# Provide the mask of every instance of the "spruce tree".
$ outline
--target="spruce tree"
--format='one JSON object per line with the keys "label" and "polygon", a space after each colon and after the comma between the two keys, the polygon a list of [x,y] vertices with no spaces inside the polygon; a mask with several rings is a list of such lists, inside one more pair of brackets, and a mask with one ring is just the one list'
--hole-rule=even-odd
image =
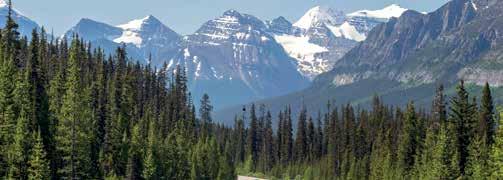
{"label": "spruce tree", "polygon": [[266,172],[268,171],[274,166],[275,162],[275,157],[274,146],[275,148],[274,140],[274,136],[272,126],[272,117],[270,112],[268,110],[265,120],[264,130],[263,134],[261,150],[260,156],[261,160],[260,159],[261,165],[261,170]]}
{"label": "spruce tree", "polygon": [[498,128],[494,137],[494,143],[491,150],[490,157],[489,165],[490,167],[490,178],[493,179],[498,179],[503,178],[503,112],[500,112],[500,119],[498,124]]}
{"label": "spruce tree", "polygon": [[62,104],[61,111],[58,117],[59,121],[56,132],[56,146],[60,159],[58,173],[60,178],[74,179],[77,178],[89,178],[90,160],[89,161],[90,144],[87,129],[90,125],[87,120],[85,106],[82,102],[83,98],[83,93],[80,79],[81,75],[80,67],[81,53],[80,42],[77,40],[73,40],[69,60],[69,67],[67,70],[67,80],[65,84],[65,91]]}
{"label": "spruce tree", "polygon": [[40,130],[34,132],[35,135],[33,139],[34,139],[34,143],[32,148],[30,152],[29,160],[28,179],[31,180],[51,179],[49,163],[49,161],[47,158],[47,154],[44,148]]}
{"label": "spruce tree", "polygon": [[296,134],[295,143],[294,153],[295,157],[294,158],[295,160],[300,162],[304,160],[307,156],[308,145],[307,128],[306,122],[307,120],[307,109],[303,108],[300,113],[298,121]]}
{"label": "spruce tree", "polygon": [[208,94],[204,94],[201,100],[201,103],[199,113],[201,118],[200,120],[202,124],[201,133],[203,134],[203,138],[206,137],[207,137],[212,133],[211,129],[212,129],[211,125],[212,121],[211,114],[213,109],[213,105],[212,107]]}
{"label": "spruce tree", "polygon": [[280,153],[281,163],[284,165],[288,164],[292,159],[293,143],[292,125],[291,112],[290,107],[286,108],[283,114],[283,123],[281,129],[281,145],[280,149],[281,149]]}
{"label": "spruce tree", "polygon": [[258,120],[256,115],[255,106],[256,105],[252,104],[250,112],[250,122],[248,131],[247,142],[247,153],[250,158],[251,158],[252,166],[252,171],[254,171],[258,160],[258,153],[259,151],[258,146],[259,148],[258,141],[258,132],[257,134],[258,128]]}
{"label": "spruce tree", "polygon": [[134,180],[135,179],[141,179],[142,173],[142,166],[141,162],[143,153],[142,148],[143,148],[145,144],[143,143],[140,126],[138,124],[133,126],[131,138],[131,145],[129,149],[128,156],[128,161],[126,178]]}
{"label": "spruce tree", "polygon": [[226,180],[235,179],[236,177],[234,164],[232,161],[231,146],[229,142],[227,142],[226,144],[225,142],[225,147],[223,152],[220,156],[219,161],[219,165],[217,179],[220,180]]}
{"label": "spruce tree", "polygon": [[[0,141],[0,147],[3,149],[8,149],[9,143],[7,142],[12,142],[16,123],[16,120],[14,98],[15,81],[12,80],[16,78],[17,71],[16,67],[16,63],[13,57],[12,52],[8,51],[7,45],[8,46],[6,37],[7,33],[7,29],[4,29],[2,32],[0,52],[0,62],[2,63],[0,67]],[[1,151],[0,154],[0,175],[5,175],[7,167],[7,155],[5,151]]]}
{"label": "spruce tree", "polygon": [[158,143],[156,138],[157,134],[155,129],[156,125],[155,124],[152,120],[149,124],[148,128],[147,147],[146,147],[143,159],[143,166],[142,177],[145,179],[153,179],[157,178],[156,174],[158,169],[158,166],[157,159],[158,161],[157,154]]}
{"label": "spruce tree", "polygon": [[398,147],[398,151],[397,155],[399,167],[402,171],[402,176],[407,176],[416,161],[416,156],[418,144],[418,118],[413,103],[409,103],[407,107],[407,111],[405,115],[405,121],[403,127],[402,133],[400,136],[400,142]]}
{"label": "spruce tree", "polygon": [[436,90],[436,92],[432,105],[432,110],[431,114],[433,122],[436,123],[444,125],[447,120],[447,112],[444,91],[443,93],[444,89],[443,85],[439,85]]}
{"label": "spruce tree", "polygon": [[216,179],[218,175],[219,161],[218,157],[219,153],[216,144],[216,140],[213,138],[207,138],[204,140],[200,140],[198,144],[193,148],[195,148],[192,154],[191,161],[192,165],[191,174],[191,179],[195,180],[212,179]]}
{"label": "spruce tree", "polygon": [[475,137],[469,147],[469,155],[468,160],[465,171],[465,176],[470,178],[471,179],[486,179],[489,177],[488,166],[488,155],[486,143],[486,139],[483,135],[482,137]]}
{"label": "spruce tree", "polygon": [[419,179],[447,179],[448,175],[446,170],[447,168],[442,159],[443,152],[445,151],[446,145],[446,132],[444,129],[436,130],[436,127],[432,127],[428,129],[425,142],[425,147],[418,156],[418,160],[414,167],[413,177]]}
{"label": "spruce tree", "polygon": [[467,162],[467,158],[469,155],[468,148],[472,139],[473,139],[475,132],[475,123],[474,119],[475,111],[475,107],[469,100],[469,95],[464,85],[464,81],[461,81],[456,89],[456,96],[451,98],[450,114],[449,115],[450,120],[455,126],[455,132],[457,143],[457,150],[459,154],[459,161],[458,159],[460,173],[464,174],[465,167]]}
{"label": "spruce tree", "polygon": [[246,139],[247,141],[246,135],[246,131],[244,127],[244,124],[243,119],[240,119],[236,117],[234,131],[234,137],[236,137],[234,141],[234,143],[236,147],[236,158],[235,156],[236,162],[242,162],[245,160],[246,144]]}
{"label": "spruce tree", "polygon": [[489,84],[487,83],[486,83],[483,89],[479,115],[479,125],[478,136],[481,137],[486,137],[486,141],[488,145],[491,145],[494,141],[494,139],[496,124],[494,117],[495,114],[494,109],[493,100]]}
{"label": "spruce tree", "polygon": [[26,179],[28,165],[27,165],[29,149],[31,145],[30,128],[31,123],[34,118],[32,116],[34,113],[31,99],[32,97],[29,92],[31,87],[29,81],[29,68],[23,71],[19,71],[18,76],[16,80],[16,86],[14,92],[15,103],[16,111],[18,111],[16,123],[15,132],[13,139],[13,142],[8,149],[9,171],[9,178],[20,179]]}

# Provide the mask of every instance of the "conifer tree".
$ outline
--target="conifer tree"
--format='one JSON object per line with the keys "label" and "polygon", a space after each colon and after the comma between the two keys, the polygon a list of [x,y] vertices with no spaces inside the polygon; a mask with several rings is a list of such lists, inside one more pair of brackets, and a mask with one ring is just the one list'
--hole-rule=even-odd
{"label": "conifer tree", "polygon": [[500,119],[498,125],[499,125],[494,138],[494,143],[491,150],[490,157],[489,165],[490,167],[490,178],[492,179],[496,179],[503,178],[503,112],[500,112]]}
{"label": "conifer tree", "polygon": [[65,85],[65,91],[62,104],[61,111],[58,117],[59,121],[56,132],[56,147],[60,158],[60,162],[58,172],[60,178],[66,178],[70,179],[81,178],[89,178],[90,160],[89,161],[90,144],[87,129],[90,125],[87,120],[85,105],[82,102],[83,97],[82,96],[83,93],[80,78],[81,73],[79,63],[81,59],[81,53],[80,42],[77,40],[73,40],[70,52],[69,63],[69,67],[67,71],[68,76]]}
{"label": "conifer tree", "polygon": [[262,140],[263,144],[261,150],[260,156],[261,160],[260,159],[261,165],[261,170],[268,172],[274,165],[275,163],[275,157],[274,146],[275,148],[274,141],[274,136],[272,126],[272,117],[270,112],[268,111],[266,116],[265,118],[265,122],[263,136]]}
{"label": "conifer tree", "polygon": [[224,152],[220,155],[219,162],[220,165],[218,169],[218,174],[217,179],[220,180],[227,180],[234,179],[236,178],[234,165],[232,161],[231,146],[229,142],[225,143],[225,148]]}
{"label": "conifer tree", "polygon": [[16,80],[16,86],[14,91],[14,95],[16,111],[18,111],[15,130],[15,133],[13,138],[13,142],[8,149],[9,169],[9,178],[20,179],[26,179],[28,165],[27,165],[29,149],[31,145],[30,134],[30,126],[33,119],[34,119],[32,115],[34,114],[31,98],[30,91],[31,86],[29,82],[29,69],[18,72],[18,76]]}
{"label": "conifer tree", "polygon": [[488,154],[486,146],[486,139],[483,135],[482,137],[477,136],[472,141],[469,147],[469,155],[465,171],[465,176],[470,178],[471,179],[487,179],[489,174],[488,173],[488,163],[487,165],[488,159]]}
{"label": "conifer tree", "polygon": [[295,147],[294,149],[295,155],[294,159],[300,162],[304,160],[307,156],[308,144],[307,139],[308,141],[307,132],[307,127],[306,123],[307,119],[307,111],[304,107],[301,111],[299,116],[297,128],[295,142]]}
{"label": "conifer tree", "polygon": [[481,137],[486,137],[486,141],[489,146],[493,143],[494,139],[493,140],[495,133],[496,123],[494,119],[494,109],[493,100],[489,84],[488,85],[487,81],[483,89],[481,102],[480,106],[479,121],[479,125],[478,136]]}
{"label": "conifer tree", "polygon": [[206,138],[205,140],[201,140],[196,146],[191,158],[192,165],[191,174],[191,179],[195,180],[210,179],[216,179],[218,175],[219,160],[217,157],[219,153],[216,146],[216,142],[214,138]]}
{"label": "conifer tree", "polygon": [[430,127],[427,132],[424,148],[418,156],[418,160],[414,167],[413,177],[419,179],[447,179],[448,175],[446,170],[447,168],[443,161],[442,156],[444,151],[445,151],[447,138],[445,129],[440,129],[436,135],[436,127]]}
{"label": "conifer tree", "polygon": [[142,174],[142,165],[141,163],[143,151],[142,153],[142,147],[144,147],[144,144],[142,139],[140,126],[138,124],[133,126],[131,138],[131,146],[129,149],[128,158],[127,173],[126,177],[133,180],[136,179],[140,179]]}
{"label": "conifer tree", "polygon": [[400,136],[400,143],[398,147],[398,153],[397,155],[399,167],[402,171],[402,175],[407,176],[416,161],[415,157],[417,152],[418,143],[418,118],[413,103],[409,103],[407,107],[407,111],[405,115],[405,120],[402,133]]}
{"label": "conifer tree", "polygon": [[283,116],[283,123],[281,129],[281,149],[280,153],[281,163],[285,165],[291,161],[292,160],[293,142],[292,125],[291,112],[290,108],[288,108],[284,111]]}
{"label": "conifer tree", "polygon": [[456,90],[457,92],[456,96],[451,98],[450,114],[449,116],[450,120],[455,126],[455,131],[457,143],[457,150],[459,154],[459,161],[458,159],[460,173],[464,174],[465,167],[467,162],[467,157],[469,156],[468,149],[471,140],[474,136],[475,132],[475,123],[473,115],[475,114],[475,106],[469,102],[469,95],[464,86],[464,81],[461,81]]}
{"label": "conifer tree", "polygon": [[32,98],[35,113],[34,114],[34,121],[31,128],[34,129],[37,125],[40,126],[42,132],[45,132],[42,134],[47,134],[47,136],[43,137],[46,144],[48,144],[50,140],[48,116],[48,100],[47,94],[45,88],[45,76],[41,64],[42,57],[41,52],[41,44],[45,44],[45,42],[39,40],[38,32],[34,29],[32,35],[32,39],[29,48],[29,56],[28,61],[29,79],[31,86],[30,92],[33,98]]}
{"label": "conifer tree", "polygon": [[8,179],[26,179],[28,164],[28,152],[30,144],[29,133],[28,129],[29,125],[28,114],[22,112],[17,120],[16,128],[13,143],[9,146],[8,151]]}
{"label": "conifer tree", "polygon": [[47,155],[43,146],[43,142],[42,140],[41,133],[39,130],[34,133],[35,135],[33,139],[34,139],[34,143],[32,148],[30,152],[29,161],[28,178],[29,180],[33,180],[50,179],[51,175],[50,176],[50,171],[49,162],[47,158],[46,159]]}
{"label": "conifer tree", "polygon": [[[8,48],[9,44],[6,35],[10,34],[9,33],[9,29],[5,28],[7,29],[2,30],[2,41],[0,49],[0,62],[2,63],[0,67],[0,140],[1,138],[0,145],[1,149],[6,149],[11,145],[7,142],[13,142],[13,136],[16,123],[15,106],[14,101],[14,97],[15,81],[12,80],[16,78],[17,71],[13,53]],[[7,155],[5,151],[0,152],[0,175],[8,173],[4,171],[7,169]]]}
{"label": "conifer tree", "polygon": [[213,109],[213,105],[212,107],[208,94],[204,94],[201,100],[200,110],[199,111],[201,118],[202,127],[202,131],[203,137],[208,137],[211,133],[211,129],[212,127],[210,126],[212,122],[211,113]]}
{"label": "conifer tree", "polygon": [[252,171],[254,171],[258,160],[258,153],[259,151],[258,146],[259,148],[258,139],[258,132],[257,134],[258,128],[258,120],[256,115],[255,106],[253,103],[250,110],[250,122],[248,131],[247,142],[247,153],[250,158],[251,156],[252,167]]}
{"label": "conifer tree", "polygon": [[235,156],[236,162],[243,162],[245,159],[245,155],[246,149],[245,151],[246,141],[246,131],[244,127],[244,124],[243,119],[240,119],[236,117],[235,123],[235,127],[234,136],[236,137],[234,143],[236,147],[236,158]]}
{"label": "conifer tree", "polygon": [[448,122],[447,125],[445,132],[446,130],[446,137],[447,137],[444,150],[442,154],[442,161],[443,163],[446,167],[447,175],[447,179],[456,179],[461,176],[461,173],[459,167],[459,159],[460,154],[457,150],[457,137],[455,133],[456,131],[456,126],[454,123]]}
{"label": "conifer tree", "polygon": [[151,121],[148,127],[148,133],[147,146],[145,150],[145,156],[143,159],[143,166],[142,177],[145,179],[154,179],[158,177],[156,175],[158,166],[156,161],[157,159],[157,152],[156,154],[158,144],[157,141],[156,136],[157,134],[155,130],[155,122]]}
{"label": "conifer tree", "polygon": [[436,93],[433,101],[432,110],[432,120],[435,122],[433,123],[445,124],[445,123],[447,120],[447,112],[444,92],[444,87],[443,85],[439,85],[436,90]]}
{"label": "conifer tree", "polygon": [[[183,149],[182,143],[185,141],[179,132],[174,132],[169,135],[164,144],[163,149],[161,153],[161,159],[166,159],[163,165],[165,169],[165,173],[164,177],[168,179],[189,179],[191,174],[191,168],[189,163],[190,157],[183,151],[188,151],[188,149]],[[196,166],[199,168],[207,168],[204,170],[209,170],[213,173],[211,177],[214,179],[216,178],[216,174],[215,169],[218,168],[218,159],[215,159],[218,155],[218,150],[210,149],[215,151],[207,152],[207,155],[215,158],[207,159],[205,159],[212,162],[203,161],[197,163],[209,164],[202,167]],[[215,148],[216,144],[212,144],[210,148]],[[193,164],[198,162],[191,161]]]}

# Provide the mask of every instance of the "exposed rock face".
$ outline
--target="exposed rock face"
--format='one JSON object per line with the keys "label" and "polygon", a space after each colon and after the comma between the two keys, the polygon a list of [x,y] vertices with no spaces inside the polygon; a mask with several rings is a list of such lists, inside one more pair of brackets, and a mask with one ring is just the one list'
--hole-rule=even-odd
{"label": "exposed rock face", "polygon": [[77,24],[65,33],[64,37],[70,40],[73,34],[77,34],[84,38],[86,41],[90,41],[94,46],[99,46],[107,53],[112,54],[117,47],[124,45],[128,51],[128,55],[139,61],[146,63],[150,63],[155,66],[159,66],[169,59],[174,52],[178,49],[178,43],[181,37],[181,36],[160,22],[159,20],[152,16],[147,16],[145,18],[134,20],[122,25],[114,26],[88,19],[85,18],[80,20]]}
{"label": "exposed rock face", "polygon": [[[187,69],[191,90],[196,96],[205,93],[218,97],[215,101],[222,106],[231,105],[237,102],[245,102],[262,98],[280,95],[307,87],[309,81],[297,71],[295,60],[286,54],[270,33],[266,24],[253,16],[231,10],[226,12],[220,17],[205,23],[195,34],[186,36],[180,44],[182,48],[169,62],[167,68],[172,70],[178,64],[184,65]],[[280,31],[288,31],[289,24],[284,21],[276,21],[276,28]]]}
{"label": "exposed rock face", "polygon": [[[274,112],[278,112],[284,104],[291,104],[294,112],[303,106],[312,110],[326,109],[323,105],[329,100],[334,100],[338,104],[348,103],[359,104],[368,104],[375,94],[381,96],[384,102],[398,106],[406,104],[410,101],[414,101],[417,105],[427,107],[431,105],[436,85],[440,83],[445,85],[447,95],[455,91],[456,84],[460,79],[464,79],[474,93],[481,89],[477,86],[488,82],[494,87],[495,101],[499,103],[503,102],[503,67],[503,1],[493,0],[453,0],[432,13],[426,14],[413,11],[407,11],[398,18],[393,18],[386,23],[379,25],[370,32],[365,40],[350,51],[334,65],[332,70],[317,77],[311,87],[300,92],[257,102],[266,104]],[[229,119],[223,115],[240,111],[231,108],[217,114],[220,119]]]}
{"label": "exposed rock face", "polygon": [[350,50],[360,42],[366,39],[370,30],[379,24],[387,21],[393,17],[398,17],[406,10],[396,5],[392,5],[383,9],[374,11],[364,10],[347,14],[324,7],[317,6],[311,9],[292,26],[283,18],[274,19],[270,24],[271,30],[277,41],[282,45],[289,55],[298,61],[298,71],[308,78],[313,79],[318,75],[332,69],[334,64]]}
{"label": "exposed rock face", "polygon": [[501,2],[490,6],[483,2],[467,0],[455,0],[448,3],[436,11],[426,15],[413,11],[407,11],[400,18],[391,20],[387,23],[379,25],[371,31],[367,39],[349,52],[340,61],[336,63],[333,70],[319,77],[316,83],[323,84],[330,82],[336,86],[346,85],[350,82],[356,82],[367,78],[392,80],[404,83],[410,83],[418,85],[440,81],[454,81],[460,78],[465,78],[470,82],[477,84],[485,83],[485,81],[498,81],[490,78],[482,78],[487,71],[480,67],[490,63],[501,63],[501,57],[496,56],[501,53],[501,34],[497,34],[503,30],[502,21]]}

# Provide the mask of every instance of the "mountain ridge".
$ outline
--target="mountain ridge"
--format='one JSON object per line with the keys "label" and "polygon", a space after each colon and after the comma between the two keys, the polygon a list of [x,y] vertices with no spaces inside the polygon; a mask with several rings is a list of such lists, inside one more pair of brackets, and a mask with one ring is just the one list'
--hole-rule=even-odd
{"label": "mountain ridge", "polygon": [[[356,105],[368,103],[377,92],[387,104],[404,105],[413,100],[419,105],[428,105],[438,84],[444,84],[448,95],[454,93],[455,85],[459,79],[464,79],[472,92],[480,92],[480,86],[486,82],[492,84],[496,102],[503,102],[502,74],[503,70],[503,38],[499,32],[503,31],[503,2],[497,1],[487,1],[453,0],[433,12],[426,14],[410,10],[405,12],[400,18],[393,18],[388,22],[379,25],[370,32],[366,40],[360,43],[336,63],[331,71],[322,74],[316,78],[311,86],[303,91],[254,102],[258,104],[266,104],[274,113],[279,111],[285,104],[290,104],[294,112],[302,106],[316,110],[323,110],[322,104],[334,100],[336,105],[351,103]],[[218,112],[216,117],[230,121],[231,117],[226,117],[222,114],[239,113],[239,106]]]}

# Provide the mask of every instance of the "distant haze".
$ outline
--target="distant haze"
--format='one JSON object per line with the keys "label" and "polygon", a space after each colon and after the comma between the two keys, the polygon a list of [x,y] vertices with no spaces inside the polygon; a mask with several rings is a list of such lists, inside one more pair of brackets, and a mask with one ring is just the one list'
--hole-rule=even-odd
{"label": "distant haze", "polygon": [[49,31],[53,30],[55,34],[59,35],[77,23],[80,19],[84,17],[115,25],[124,23],[134,19],[142,18],[148,15],[153,15],[177,32],[183,34],[187,34],[192,33],[198,29],[201,24],[220,15],[225,11],[229,9],[234,9],[244,13],[252,14],[264,20],[272,19],[282,15],[291,21],[295,21],[299,18],[310,8],[317,5],[326,6],[338,10],[349,12],[362,9],[379,9],[391,4],[398,4],[402,7],[424,12],[429,12],[439,7],[449,0],[200,0],[13,0],[14,7],[25,15],[46,27]]}

